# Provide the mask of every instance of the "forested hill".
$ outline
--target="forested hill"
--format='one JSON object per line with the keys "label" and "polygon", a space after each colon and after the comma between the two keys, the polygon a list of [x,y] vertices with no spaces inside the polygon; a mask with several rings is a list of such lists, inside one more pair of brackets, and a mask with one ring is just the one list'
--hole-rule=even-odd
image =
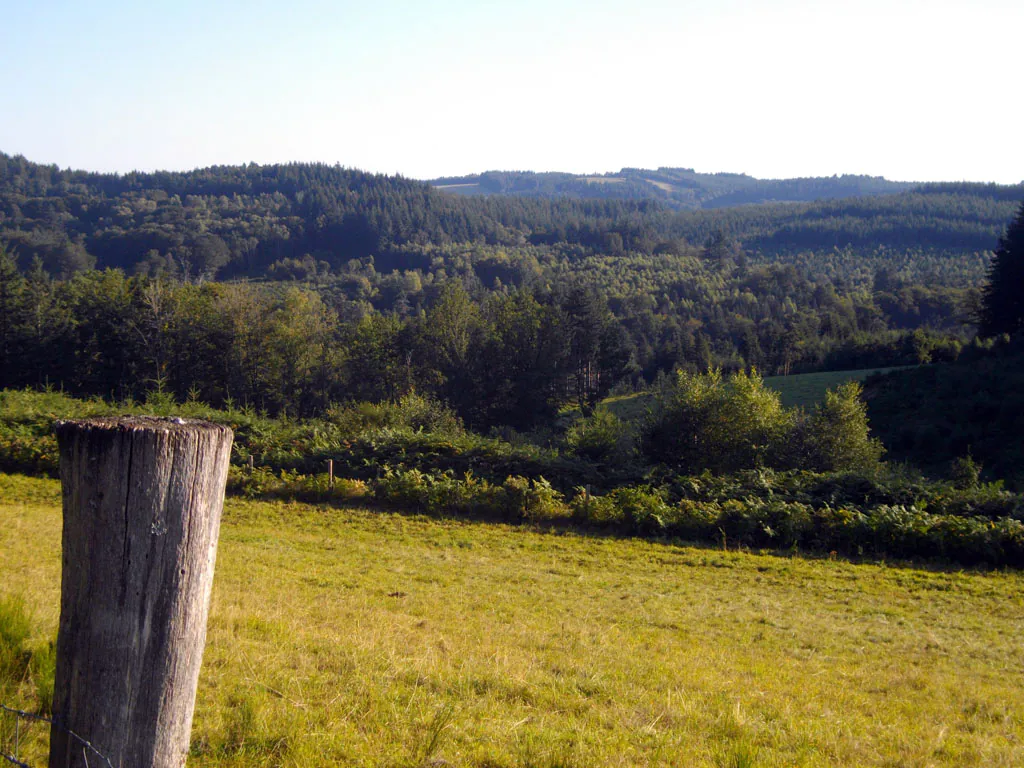
{"label": "forested hill", "polygon": [[1024,186],[968,185],[929,185],[900,194],[680,212],[654,200],[540,198],[516,196],[456,196],[436,190],[427,183],[320,164],[218,166],[186,172],[103,174],[64,170],[0,153],[0,240],[26,269],[36,256],[51,275],[64,276],[92,267],[118,267],[143,274],[166,272],[213,277],[263,276],[294,260],[316,264],[319,273],[341,271],[354,259],[376,257],[378,269],[417,269],[432,265],[440,250],[462,244],[510,249],[567,248],[584,255],[675,254],[715,241],[744,249],[752,258],[789,259],[818,270],[839,251],[898,254],[903,263],[927,252],[928,258],[969,257],[968,283],[980,276],[981,253],[992,249],[1024,194]]}
{"label": "forested hill", "polygon": [[540,198],[655,200],[675,209],[692,210],[775,202],[809,202],[820,200],[895,193],[910,190],[915,184],[862,175],[847,175],[830,177],[761,180],[745,174],[721,173],[709,174],[696,172],[692,169],[663,167],[656,169],[625,168],[618,172],[595,175],[584,175],[556,172],[546,173],[494,171],[460,177],[447,177],[431,180],[433,186],[448,192],[464,195],[510,195]]}

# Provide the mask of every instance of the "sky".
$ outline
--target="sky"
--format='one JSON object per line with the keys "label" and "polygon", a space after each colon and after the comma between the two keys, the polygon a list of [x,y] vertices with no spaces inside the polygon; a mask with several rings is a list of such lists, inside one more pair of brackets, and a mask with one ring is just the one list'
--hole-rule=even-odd
{"label": "sky", "polygon": [[963,180],[1017,183],[1024,180],[1024,100],[1020,99],[1022,0],[831,0],[629,0],[402,1],[393,0],[261,2],[0,0],[5,35],[0,50],[0,151],[48,164],[97,171],[182,170],[211,165],[313,161],[423,179],[496,170],[566,171],[580,174],[665,166],[775,178],[867,174],[908,181]]}

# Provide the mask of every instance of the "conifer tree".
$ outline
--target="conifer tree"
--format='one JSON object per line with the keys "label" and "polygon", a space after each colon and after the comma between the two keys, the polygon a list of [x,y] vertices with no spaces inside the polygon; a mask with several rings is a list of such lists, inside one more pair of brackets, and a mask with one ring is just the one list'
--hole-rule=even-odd
{"label": "conifer tree", "polygon": [[1024,330],[1024,202],[1000,241],[989,269],[988,282],[983,291],[979,331],[980,336],[989,337],[1005,333],[1012,334]]}

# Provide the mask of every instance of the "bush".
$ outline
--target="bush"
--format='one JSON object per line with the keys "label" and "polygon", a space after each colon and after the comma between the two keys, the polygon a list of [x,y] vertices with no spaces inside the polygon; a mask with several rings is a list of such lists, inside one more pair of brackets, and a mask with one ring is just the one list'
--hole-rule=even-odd
{"label": "bush", "polygon": [[324,420],[337,427],[342,434],[353,436],[369,430],[386,428],[401,429],[451,435],[462,435],[465,431],[462,420],[446,405],[437,400],[414,393],[409,393],[400,398],[397,402],[359,403],[350,406],[329,408]]}
{"label": "bush", "polygon": [[548,481],[542,477],[533,480],[520,476],[508,476],[501,487],[503,492],[502,509],[505,518],[512,521],[521,520],[535,521],[550,520],[565,517],[569,514],[569,509],[565,503],[563,495],[552,487]]}
{"label": "bush", "polygon": [[719,517],[721,510],[717,503],[709,502],[696,502],[688,499],[684,499],[679,501],[672,513],[670,530],[671,534],[687,540],[700,540],[707,541],[714,540],[720,530],[718,524]]}
{"label": "bush", "polygon": [[860,383],[852,381],[827,392],[824,401],[816,406],[806,425],[807,468],[825,472],[848,471],[867,472],[877,468],[884,450],[880,441],[870,437],[866,407],[861,399],[862,389]]}
{"label": "bush", "polygon": [[255,467],[251,472],[247,469],[231,466],[228,472],[227,493],[248,498],[282,498],[299,500],[312,503],[332,501],[337,502],[354,502],[369,496],[369,489],[365,481],[335,476],[333,487],[327,474],[304,475],[294,471],[285,470],[275,473],[270,467]]}
{"label": "bush", "polygon": [[601,463],[608,463],[627,459],[631,450],[631,437],[629,431],[620,419],[607,408],[599,408],[589,416],[579,419],[570,426],[565,435],[566,446],[572,454]]}
{"label": "bush", "polygon": [[627,527],[636,532],[647,534],[663,534],[667,529],[672,512],[665,500],[663,490],[642,486],[617,488],[609,495],[618,512],[618,516]]}
{"label": "bush", "polygon": [[377,481],[374,490],[374,495],[378,500],[395,504],[404,508],[422,508],[426,510],[430,496],[429,483],[429,477],[418,469],[404,470],[394,470],[388,469],[382,478]]}
{"label": "bush", "polygon": [[966,456],[955,458],[950,465],[950,479],[956,489],[967,490],[978,488],[982,469],[982,465],[976,462],[969,452]]}
{"label": "bush", "polygon": [[782,407],[777,393],[765,387],[756,370],[748,374],[741,372],[725,379],[717,369],[704,374],[691,374],[679,370],[675,383],[662,389],[652,414],[643,427],[642,442],[643,452],[650,459],[690,472],[698,472],[706,469],[715,472],[728,472],[765,465],[773,449],[789,431],[793,417]]}
{"label": "bush", "polygon": [[576,489],[577,492],[570,505],[572,519],[576,522],[601,526],[615,526],[621,524],[623,519],[621,511],[616,505],[614,499],[609,496],[597,496],[590,493],[582,486]]}
{"label": "bush", "polygon": [[375,496],[378,500],[392,505],[436,515],[452,514],[505,520],[510,522],[551,520],[567,517],[570,510],[564,502],[562,494],[551,486],[543,477],[532,479],[520,476],[510,476],[500,485],[493,485],[468,473],[462,478],[457,478],[449,473],[434,475],[417,470],[389,469],[376,484]]}

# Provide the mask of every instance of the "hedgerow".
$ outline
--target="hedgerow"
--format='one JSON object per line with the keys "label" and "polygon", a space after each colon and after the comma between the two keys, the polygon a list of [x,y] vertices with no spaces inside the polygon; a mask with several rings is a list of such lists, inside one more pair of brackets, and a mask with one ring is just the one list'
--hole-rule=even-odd
{"label": "hedgerow", "polygon": [[[884,465],[852,472],[776,471],[766,468],[721,474],[682,475],[664,467],[648,469],[644,476],[628,465],[616,468],[534,445],[518,445],[469,433],[425,401],[334,409],[328,420],[299,422],[269,418],[248,410],[215,411],[198,404],[108,404],[101,401],[76,401],[55,393],[0,392],[0,470],[54,476],[58,467],[57,445],[51,431],[53,419],[122,413],[159,413],[161,409],[229,424],[237,433],[227,492],[244,497],[292,499],[316,503],[365,503],[432,515],[519,523],[573,525],[578,528],[713,544],[718,546],[844,554],[852,557],[930,559],[969,565],[1024,567],[1024,496],[1006,491],[999,483],[930,482],[905,467]],[[326,473],[326,459],[333,459],[333,478]]]}

